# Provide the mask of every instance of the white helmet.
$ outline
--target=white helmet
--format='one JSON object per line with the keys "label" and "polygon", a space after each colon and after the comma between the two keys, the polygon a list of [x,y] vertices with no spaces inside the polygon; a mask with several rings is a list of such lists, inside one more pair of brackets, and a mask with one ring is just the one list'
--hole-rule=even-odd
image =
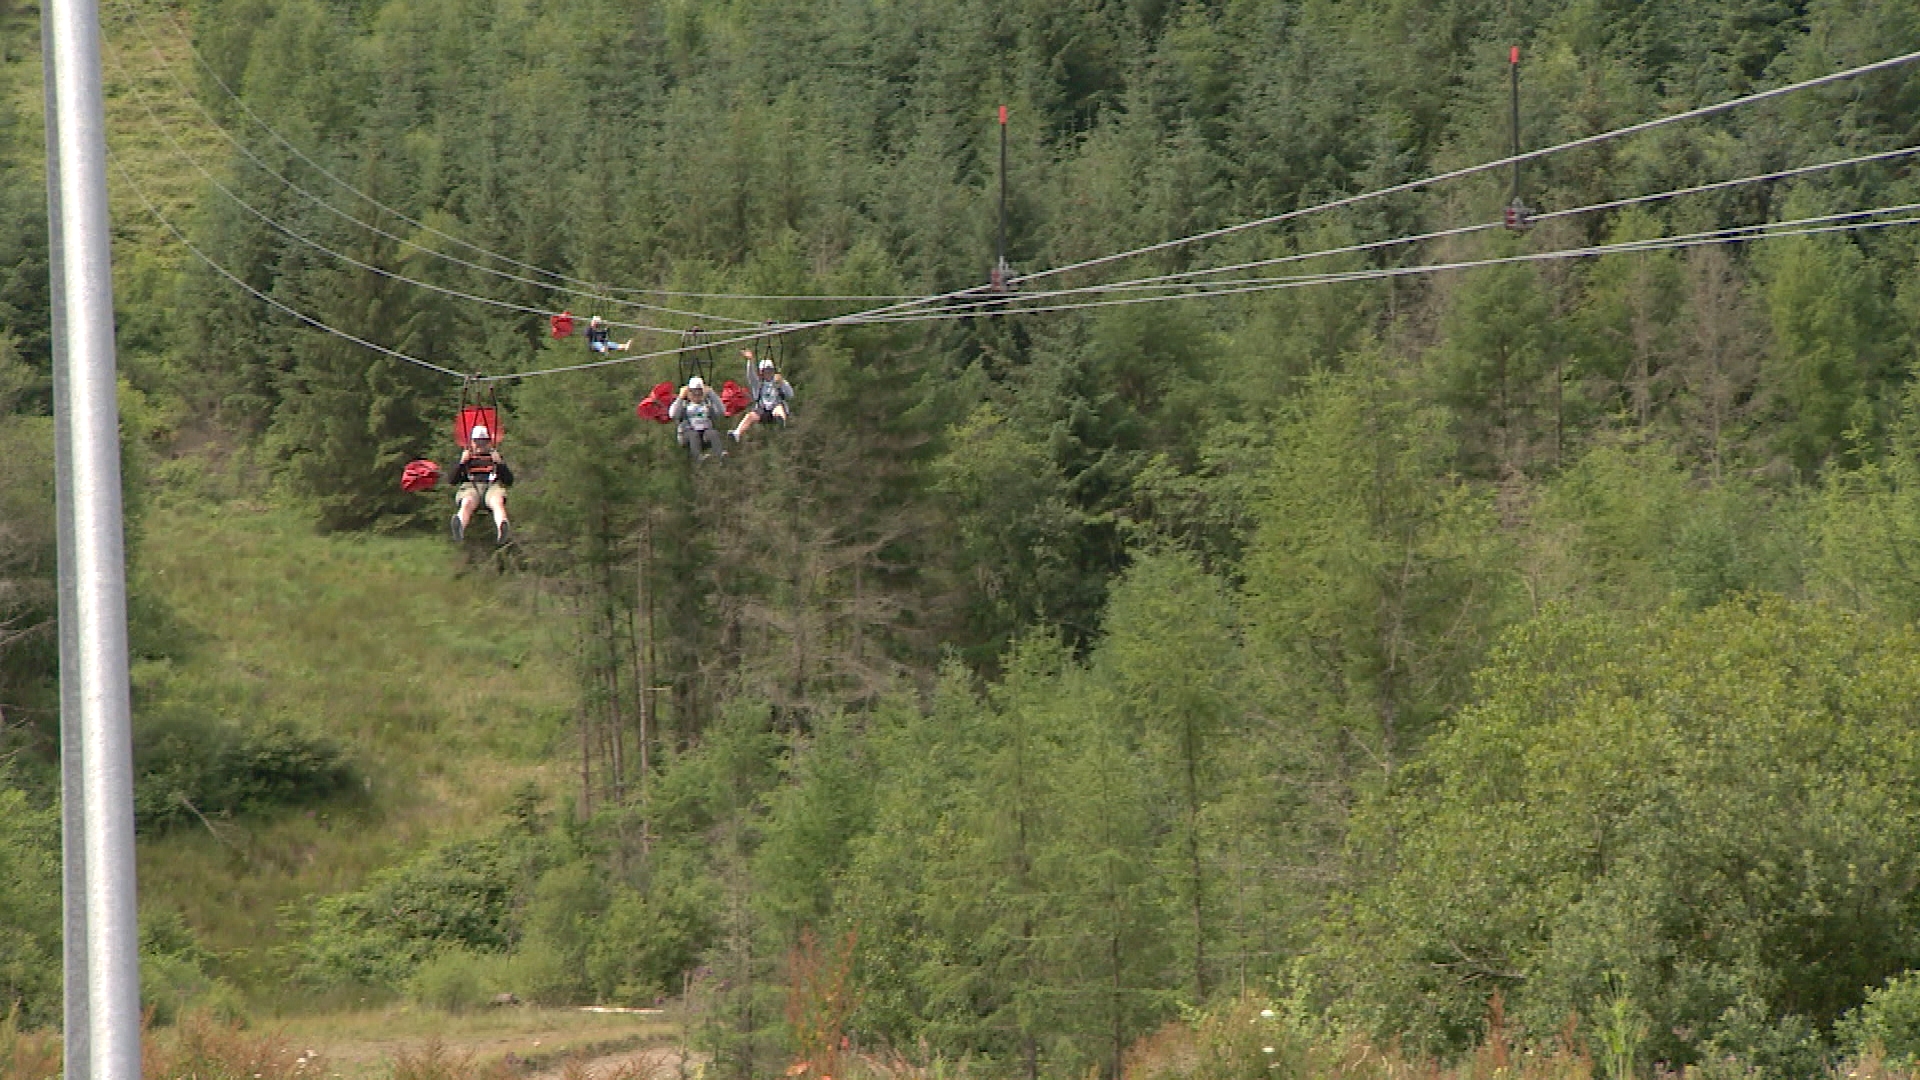
{"label": "white helmet", "polygon": [[768,371],[773,370],[775,366],[772,360],[768,358],[761,358],[758,363],[758,370],[763,371]]}
{"label": "white helmet", "polygon": [[475,441],[489,439],[490,433],[487,427],[483,425],[475,425],[470,432],[470,438]]}
{"label": "white helmet", "polygon": [[590,321],[590,325],[597,327],[602,325],[604,320],[601,316],[596,315],[591,317]]}
{"label": "white helmet", "polygon": [[687,385],[689,389],[705,389],[705,384],[702,378],[696,375],[691,378]]}

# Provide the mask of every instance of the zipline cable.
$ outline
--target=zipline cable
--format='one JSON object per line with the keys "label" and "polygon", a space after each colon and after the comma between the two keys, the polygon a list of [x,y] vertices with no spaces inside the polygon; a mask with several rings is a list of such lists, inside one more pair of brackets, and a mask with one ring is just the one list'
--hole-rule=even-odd
{"label": "zipline cable", "polygon": [[[693,292],[612,286],[566,274],[496,252],[424,223],[382,202],[343,179],[313,159],[264,120],[234,91],[192,40],[192,34],[170,12],[165,15],[173,23],[192,55],[228,98],[234,101],[246,116],[276,142],[328,180],[378,210],[412,226],[479,255],[563,282],[600,291],[581,294],[667,313],[688,315],[713,321],[746,321],[648,304],[640,301],[619,301],[600,293],[615,293],[708,299],[730,299],[775,301],[798,300],[849,301],[916,299],[910,296],[791,296]],[[557,291],[561,286],[548,284]]]}
{"label": "zipline cable", "polygon": [[[1015,277],[1010,285],[1077,270],[1348,206],[1442,182],[1617,139],[1691,119],[1717,114],[1742,106],[1908,64],[1920,59],[1920,50],[1909,53],[1671,115],[1656,118],[1541,149],[1345,197],[1259,219]],[[826,326],[859,323],[904,308],[923,307],[987,293],[990,286],[978,285],[968,288],[827,319],[785,324],[779,332],[786,333]],[[556,373],[568,368],[554,368],[539,373]],[[605,366],[605,360],[588,366]]]}
{"label": "zipline cable", "polygon": [[[869,317],[863,322],[849,323],[844,320],[820,320],[810,325],[881,325],[1073,310],[1252,293],[1348,282],[1386,279],[1503,264],[1593,257],[1611,254],[1666,250],[1920,223],[1920,217],[1878,221],[1854,221],[1788,231],[1789,227],[1919,209],[1918,203],[1717,230],[1678,237],[1623,242],[1548,252],[1417,266],[1260,280],[1253,285],[1204,291],[1027,308],[1012,307],[919,316],[912,312]],[[477,381],[492,382],[612,366],[756,340],[767,335],[743,335],[694,345],[580,364],[482,377]],[[790,332],[791,327],[780,327],[779,332]]]}
{"label": "zipline cable", "polygon": [[[1013,280],[1029,281],[1129,258],[1347,206],[1441,182],[1616,139],[1685,120],[1712,115],[1745,105],[1903,65],[1920,58],[1920,50],[1834,73],[1532,151],[1271,216],[1142,247],[1035,272]],[[753,332],[691,345],[577,364],[484,378],[489,382],[610,366],[761,339],[819,327],[893,321],[882,318],[896,311],[973,296],[985,291],[985,285],[895,303],[864,311],[821,319],[765,326]],[[491,256],[500,257],[391,210],[331,174],[274,132],[230,89],[189,41],[189,48],[243,110],[285,146],[335,182],[415,226]],[[564,279],[564,275],[502,257],[504,261]]]}
{"label": "zipline cable", "polygon": [[[165,60],[164,55],[129,0],[119,0],[119,6],[184,96],[212,129],[217,132],[256,167],[307,201],[351,224],[433,257],[486,274],[579,298],[715,322],[730,322],[742,325],[758,325],[756,321],[605,296],[547,281],[541,281],[489,267],[429,247],[365,221],[337,207],[277,170],[264,160],[213,115]],[[616,323],[625,328],[633,324]]]}
{"label": "zipline cable", "polygon": [[1530,151],[1286,212],[1034,272],[1011,279],[1012,285],[1090,268],[1279,223],[1330,210],[1350,206],[1440,183],[1611,141],[1688,120],[1701,118],[1767,100],[1920,61],[1920,50],[1763,91]]}
{"label": "zipline cable", "polygon": [[175,239],[202,262],[227,280],[266,304],[310,326],[375,352],[460,380],[468,379],[468,375],[398,351],[336,328],[314,317],[301,312],[253,286],[214,260],[198,247],[163,214],[121,161],[110,154],[108,159],[149,212]]}
{"label": "zipline cable", "polygon": [[[1293,263],[1338,255],[1368,252],[1397,246],[1478,233],[1503,227],[1500,222],[1489,222],[1407,236],[1367,242],[1227,265],[1152,276],[1099,285],[1090,285],[969,301],[941,308],[915,310],[944,311],[1082,294],[1156,289],[1197,288],[1209,283],[1190,279]],[[1920,154],[1920,146],[1908,147],[1794,167],[1747,176],[1531,215],[1531,223],[1601,212],[1748,185],[1794,178],[1837,168],[1890,160]]]}
{"label": "zipline cable", "polygon": [[[331,248],[300,233],[253,206],[223,183],[195,156],[182,145],[162,120],[143,90],[139,89],[117,56],[110,54],[111,62],[128,82],[134,96],[174,153],[189,164],[213,187],[245,211],[284,235],[329,257],[386,278],[454,298],[503,309],[549,317],[558,313],[551,310],[469,293],[415,278],[377,266]],[[673,336],[683,334],[683,329],[606,320],[610,325]]]}
{"label": "zipline cable", "polygon": [[[1029,307],[1007,305],[996,309],[934,312],[908,312],[870,319],[868,324],[890,324],[1067,311],[1273,291],[1317,285],[1379,280],[1498,265],[1685,249],[1710,245],[1861,230],[1920,223],[1920,217],[1871,221],[1849,220],[1880,214],[1920,211],[1920,203],[1906,204],[1661,238],[1444,263],[1248,280],[1199,291]],[[1818,227],[1789,229],[1804,224]]]}

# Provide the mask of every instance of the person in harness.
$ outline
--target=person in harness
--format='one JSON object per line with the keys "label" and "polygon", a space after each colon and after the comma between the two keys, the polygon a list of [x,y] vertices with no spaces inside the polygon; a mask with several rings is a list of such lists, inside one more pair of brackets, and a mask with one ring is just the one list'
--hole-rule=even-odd
{"label": "person in harness", "polygon": [[776,420],[784,424],[789,418],[789,404],[794,396],[794,389],[776,370],[771,358],[756,359],[752,349],[743,349],[740,354],[747,360],[746,380],[751,406],[736,426],[728,434],[737,442],[758,422]]}
{"label": "person in harness", "polygon": [[496,544],[503,545],[509,540],[510,528],[506,507],[505,489],[513,483],[511,470],[493,447],[491,432],[484,426],[474,426],[469,433],[471,445],[463,451],[454,471],[456,510],[450,525],[453,540],[460,542],[478,507],[484,502],[496,524]]}
{"label": "person in harness", "polygon": [[604,353],[627,350],[632,343],[631,338],[626,342],[615,343],[611,339],[610,331],[601,315],[591,317],[587,331],[587,343],[590,350],[596,353]]}
{"label": "person in harness", "polygon": [[720,427],[725,414],[719,396],[708,388],[702,378],[696,375],[691,378],[670,407],[669,416],[678,423],[679,442],[687,447],[691,460],[696,463],[705,460],[710,452],[718,452],[722,458],[727,454],[720,441]]}

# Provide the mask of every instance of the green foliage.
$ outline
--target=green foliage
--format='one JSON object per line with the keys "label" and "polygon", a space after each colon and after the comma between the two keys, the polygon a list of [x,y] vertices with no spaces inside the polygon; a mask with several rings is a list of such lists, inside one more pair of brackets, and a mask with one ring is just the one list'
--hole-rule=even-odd
{"label": "green foliage", "polygon": [[199,942],[178,912],[144,912],[140,921],[141,999],[153,1025],[173,1025],[191,1010],[224,1022],[241,1022],[245,1018],[238,989],[226,979],[214,976],[209,971],[217,958]]}
{"label": "green foliage", "polygon": [[279,723],[245,728],[219,719],[176,712],[162,714],[140,725],[135,744],[135,810],[137,823],[148,828],[194,823],[201,818],[251,814],[318,801],[350,788],[357,776],[343,748],[332,739]]}
{"label": "green foliage", "polygon": [[511,984],[506,977],[507,959],[498,953],[486,953],[453,946],[436,952],[422,962],[406,980],[406,991],[412,999],[422,1004],[454,1013],[462,1012],[488,1005],[497,994],[511,992],[508,988]]}
{"label": "green foliage", "polygon": [[1888,978],[1883,985],[1868,989],[1864,1003],[1841,1018],[1835,1025],[1834,1032],[1838,1041],[1856,1054],[1881,1053],[1891,1064],[1911,1066],[1920,1056],[1920,981],[1910,971]]}
{"label": "green foliage", "polygon": [[1279,422],[1273,456],[1260,481],[1267,495],[1258,511],[1260,523],[1244,563],[1250,632],[1271,658],[1262,676],[1275,682],[1276,698],[1298,724],[1333,734],[1390,768],[1416,750],[1447,705],[1462,698],[1466,679],[1510,601],[1505,548],[1486,492],[1448,475],[1452,447],[1445,413],[1408,398],[1404,389],[1373,373],[1321,378],[1289,406]]}
{"label": "green foliage", "polygon": [[0,767],[0,1001],[5,1001],[9,1015],[20,1015],[29,1025],[49,1022],[59,1013],[60,959],[60,894],[56,814],[31,803],[24,792],[12,786],[8,770]]}
{"label": "green foliage", "polygon": [[427,960],[444,948],[506,951],[520,936],[516,908],[530,882],[536,880],[547,855],[540,839],[510,827],[485,838],[454,842],[421,854],[410,862],[377,874],[363,890],[321,898],[303,918],[307,933],[297,947],[300,977],[318,983],[350,982],[399,987]]}
{"label": "green foliage", "polygon": [[1672,1062],[1693,1052],[1676,1030],[1747,1053],[1761,1045],[1784,1068],[1802,1036],[1777,1026],[1796,1016],[1823,1026],[1860,1001],[1866,985],[1905,967],[1920,944],[1911,933],[1910,837],[1920,815],[1902,778],[1917,748],[1897,710],[1916,676],[1909,635],[1830,610],[1769,601],[1636,622],[1548,614],[1515,633],[1481,678],[1482,697],[1399,783],[1367,808],[1354,840],[1392,852],[1392,870],[1357,894],[1321,954],[1368,1024],[1458,1046],[1467,1039],[1490,987],[1501,986],[1532,1029],[1544,1032],[1600,995],[1603,979],[1651,1013],[1649,1053]]}

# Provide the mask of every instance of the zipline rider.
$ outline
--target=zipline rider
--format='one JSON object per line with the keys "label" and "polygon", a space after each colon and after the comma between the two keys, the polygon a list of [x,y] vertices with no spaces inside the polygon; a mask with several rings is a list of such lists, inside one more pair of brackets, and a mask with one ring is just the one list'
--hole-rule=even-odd
{"label": "zipline rider", "polygon": [[454,541],[460,542],[478,507],[484,502],[496,524],[496,544],[505,545],[510,535],[505,489],[513,484],[512,472],[493,446],[491,432],[484,425],[476,425],[469,433],[471,445],[463,451],[453,474],[457,512],[453,515],[450,527]]}
{"label": "zipline rider", "polygon": [[766,357],[755,358],[753,349],[745,349],[740,351],[747,363],[746,377],[751,406],[738,425],[727,433],[737,443],[759,421],[776,421],[785,424],[789,418],[789,403],[793,400],[794,390],[784,377],[776,371],[773,361]]}
{"label": "zipline rider", "polygon": [[612,341],[610,331],[602,317],[595,314],[590,320],[587,332],[587,345],[592,352],[601,354],[629,349],[632,343],[631,338],[626,342],[617,343]]}
{"label": "zipline rider", "polygon": [[724,411],[718,394],[711,391],[700,376],[694,375],[670,406],[669,416],[678,423],[678,440],[688,449],[691,461],[696,464],[706,460],[715,453],[723,459],[727,456],[720,434]]}

